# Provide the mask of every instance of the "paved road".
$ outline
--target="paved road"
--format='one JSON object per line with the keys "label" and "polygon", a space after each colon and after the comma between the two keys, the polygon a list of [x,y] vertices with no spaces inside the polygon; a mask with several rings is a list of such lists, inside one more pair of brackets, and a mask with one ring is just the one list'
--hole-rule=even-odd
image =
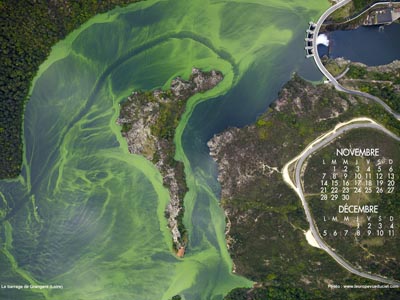
{"label": "paved road", "polygon": [[[304,195],[301,177],[301,170],[306,159],[313,153],[328,144],[346,131],[352,130],[358,128],[370,128],[379,130],[398,141],[400,141],[400,137],[389,131],[383,126],[368,118],[357,118],[345,123],[339,124],[331,131],[320,137],[312,143],[300,154],[285,165],[283,169],[283,178],[296,192],[301,200],[310,228],[312,234],[319,247],[325,251],[343,267],[350,272],[361,277],[387,284],[396,285],[400,285],[399,281],[361,271],[355,268],[336,253],[326,244],[319,234]],[[317,45],[316,41],[321,27],[324,22],[330,14],[352,1],[350,0],[342,0],[325,11],[316,24],[313,39],[313,55],[315,63],[322,73],[335,87],[339,91],[367,98],[374,101],[379,104],[388,112],[394,116],[398,120],[400,120],[400,115],[389,107],[386,103],[379,98],[364,92],[347,89],[340,84],[334,76],[332,76],[322,63],[318,53]],[[289,166],[295,164],[294,183],[289,174]]]}
{"label": "paved road", "polygon": [[354,95],[364,97],[376,102],[382,106],[385,110],[391,114],[398,120],[400,120],[400,114],[396,112],[392,109],[383,101],[379,98],[364,92],[348,89],[344,87],[339,83],[335,77],[331,75],[329,71],[324,66],[319,56],[318,49],[316,41],[321,27],[324,22],[328,16],[338,9],[352,1],[350,0],[343,0],[332,6],[327,10],[324,13],[319,19],[316,25],[313,37],[313,54],[314,60],[316,64],[319,69],[328,80],[334,85],[337,90]]}
{"label": "paved road", "polygon": [[[301,177],[301,170],[305,161],[309,156],[335,139],[346,131],[352,130],[358,128],[370,128],[379,130],[398,141],[400,141],[400,137],[391,132],[381,125],[368,118],[358,118],[346,123],[340,124],[333,130],[322,136],[309,145],[301,154],[285,165],[283,172],[284,180],[295,190],[302,202],[310,228],[312,234],[321,249],[325,251],[343,267],[350,272],[356,275],[387,284],[395,285],[399,285],[400,282],[392,279],[377,275],[370,274],[356,269],[330,248],[323,240],[320,236],[315,224],[304,195]],[[293,182],[289,175],[288,167],[295,162],[295,182]]]}
{"label": "paved road", "polygon": [[322,25],[324,22],[328,17],[330,15],[335,11],[340,8],[351,2],[353,0],[343,0],[327,9],[321,16],[315,25],[314,33],[313,38],[313,51],[314,55],[313,55],[315,62],[317,66],[323,74],[331,83],[335,85],[340,85],[339,84],[335,78],[329,73],[322,63],[318,53],[317,40],[318,35]]}
{"label": "paved road", "polygon": [[[372,4],[362,10],[361,12],[357,13],[357,15],[351,16],[350,19],[348,19],[345,21],[337,24],[344,24],[352,21],[358,18],[369,10],[377,6],[379,6],[383,4],[386,5],[391,4],[391,2],[380,1]],[[395,2],[397,1],[392,1]],[[399,2],[398,0],[397,2]]]}

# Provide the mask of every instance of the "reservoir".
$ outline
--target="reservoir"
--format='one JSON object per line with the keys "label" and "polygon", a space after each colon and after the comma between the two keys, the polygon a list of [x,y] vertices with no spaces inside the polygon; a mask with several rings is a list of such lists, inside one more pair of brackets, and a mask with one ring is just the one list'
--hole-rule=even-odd
{"label": "reservoir", "polygon": [[[24,116],[24,160],[22,174],[18,179],[0,181],[0,208],[6,215],[0,222],[0,233],[5,255],[0,255],[1,263],[0,282],[62,285],[65,289],[9,291],[5,299],[71,299],[168,300],[179,294],[185,299],[204,300],[220,300],[231,290],[238,287],[252,287],[253,282],[232,272],[233,266],[225,242],[225,215],[219,204],[219,186],[215,167],[206,144],[213,135],[233,126],[243,126],[252,122],[277,98],[277,93],[296,71],[308,80],[321,80],[321,75],[312,61],[304,58],[304,29],[310,19],[315,19],[328,7],[328,2],[319,0],[282,2],[278,0],[262,1],[149,0],[116,9],[93,18],[56,45],[36,75]],[[184,163],[189,192],[186,196],[184,222],[189,233],[188,251],[184,259],[177,259],[172,251],[171,235],[167,227],[164,212],[170,195],[163,185],[161,175],[152,163],[137,155],[131,155],[115,121],[119,113],[119,104],[135,90],[149,90],[169,87],[171,80],[179,75],[187,79],[193,67],[220,70],[225,76],[223,81],[211,91],[194,96],[188,101],[185,112],[175,133],[176,158]]]}
{"label": "reservoir", "polygon": [[397,59],[400,59],[400,24],[395,23],[379,29],[379,26],[362,26],[354,30],[336,31],[329,33],[330,46],[329,47],[329,56],[332,58],[343,57],[355,62],[360,62],[370,66],[373,66],[387,64]]}

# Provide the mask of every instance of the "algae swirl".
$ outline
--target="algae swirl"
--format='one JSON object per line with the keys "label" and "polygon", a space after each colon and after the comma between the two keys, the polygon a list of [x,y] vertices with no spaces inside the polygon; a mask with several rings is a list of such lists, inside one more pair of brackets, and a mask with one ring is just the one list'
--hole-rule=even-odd
{"label": "algae swirl", "polygon": [[[20,299],[168,299],[179,293],[186,299],[221,299],[232,288],[253,285],[250,281],[231,273],[232,264],[225,245],[224,231],[225,223],[223,211],[218,206],[219,187],[216,181],[215,166],[207,155],[206,139],[229,125],[239,125],[250,121],[269,104],[284,81],[304,63],[302,47],[303,33],[308,21],[317,17],[329,3],[316,0],[292,1],[265,0],[233,1],[174,0],[170,1],[146,1],[96,16],[55,46],[33,82],[24,120],[24,166],[20,178],[0,182],[0,216],[1,220],[0,283],[12,285],[60,285],[64,288],[0,288],[0,298]],[[185,224],[189,231],[191,252],[182,260],[176,259],[171,251],[171,237],[163,214],[169,195],[156,168],[142,157],[129,154],[125,142],[115,121],[119,112],[119,104],[134,90],[148,90],[169,85],[170,81],[178,75],[187,78],[193,66],[206,70],[217,69],[223,72],[224,80],[213,90],[191,98],[175,134],[176,158],[184,163],[189,192],[185,198]]]}

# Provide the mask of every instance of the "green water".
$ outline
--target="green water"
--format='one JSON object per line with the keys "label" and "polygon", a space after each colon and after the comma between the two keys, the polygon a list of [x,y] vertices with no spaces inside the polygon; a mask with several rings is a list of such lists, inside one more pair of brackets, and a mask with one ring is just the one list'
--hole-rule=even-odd
{"label": "green water", "polygon": [[[26,110],[24,127],[25,153],[23,172],[19,179],[0,182],[0,198],[1,220],[0,284],[63,284],[63,290],[37,289],[0,289],[0,299],[168,299],[178,293],[186,299],[218,299],[235,287],[251,286],[252,282],[231,273],[232,263],[225,246],[223,212],[218,205],[219,186],[216,181],[215,166],[209,158],[205,144],[209,137],[230,125],[243,125],[253,120],[272,101],[280,87],[295,69],[312,74],[309,63],[305,63],[302,45],[307,22],[318,17],[329,4],[319,0],[187,1],[147,1],[97,16],[57,44],[35,78]],[[183,260],[175,258],[171,250],[171,238],[164,216],[164,209],[169,199],[168,191],[163,187],[161,175],[153,165],[140,156],[130,155],[115,123],[119,104],[132,90],[168,87],[171,80],[178,75],[188,77],[193,66],[207,70],[214,68],[222,71],[226,77],[215,89],[190,99],[186,111],[176,133],[177,159],[184,161],[189,191],[185,199],[185,224],[189,230],[190,242],[187,254]]]}

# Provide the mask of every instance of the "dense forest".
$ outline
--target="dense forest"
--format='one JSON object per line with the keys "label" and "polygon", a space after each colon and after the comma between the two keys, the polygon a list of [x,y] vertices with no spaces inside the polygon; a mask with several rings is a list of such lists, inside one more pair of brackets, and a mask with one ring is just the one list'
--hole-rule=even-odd
{"label": "dense forest", "polygon": [[374,0],[353,0],[354,6],[355,7],[355,11],[359,11],[372,4],[378,1]]}
{"label": "dense forest", "polygon": [[0,2],[0,129],[0,178],[10,178],[18,176],[20,172],[22,157],[22,121],[25,101],[27,100],[30,84],[40,65],[50,53],[51,46],[96,14],[110,10],[118,5],[125,5],[139,0],[54,0],[6,0]]}
{"label": "dense forest", "polygon": [[[240,129],[232,128],[211,140],[210,151],[214,159],[219,165],[219,180],[221,184],[221,205],[226,212],[230,222],[228,241],[229,251],[234,263],[236,273],[256,282],[252,289],[234,289],[223,299],[230,300],[297,299],[399,299],[399,293],[393,289],[331,289],[328,283],[367,285],[374,284],[365,279],[351,274],[341,267],[323,251],[309,246],[303,237],[308,226],[301,203],[294,192],[285,184],[279,171],[275,171],[271,166],[280,171],[286,163],[315,139],[338,124],[357,117],[368,116],[398,134],[400,130],[400,123],[378,104],[337,91],[332,86],[321,84],[315,86],[296,75],[279,92],[279,97],[263,115],[253,124]],[[307,173],[308,177],[320,178],[319,170],[314,173]],[[242,174],[246,174],[247,178],[238,180]],[[366,266],[357,262],[357,266]],[[396,208],[394,203],[391,208]]]}

